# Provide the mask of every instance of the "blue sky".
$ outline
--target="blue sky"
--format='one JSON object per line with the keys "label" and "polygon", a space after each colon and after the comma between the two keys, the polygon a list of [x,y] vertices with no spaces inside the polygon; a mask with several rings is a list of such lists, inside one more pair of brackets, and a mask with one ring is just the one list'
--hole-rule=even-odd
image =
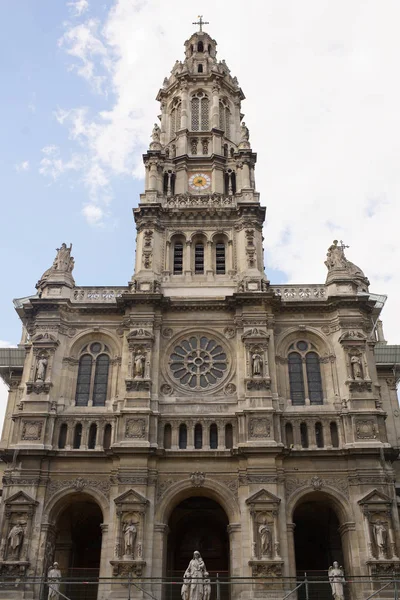
{"label": "blue sky", "polygon": [[[145,152],[158,111],[155,95],[177,58],[183,58],[183,43],[193,30],[199,3],[177,0],[167,3],[162,0],[3,0],[0,41],[3,93],[0,99],[1,131],[0,166],[3,192],[1,244],[3,289],[0,299],[0,344],[5,345],[19,342],[20,326],[11,299],[34,293],[35,282],[53,261],[55,250],[62,242],[72,243],[77,285],[125,285],[133,273],[135,233],[132,211],[143,188],[141,154]],[[398,64],[400,45],[397,29],[400,13],[398,1],[318,0],[299,1],[255,0],[247,5],[231,0],[228,14],[225,2],[203,0],[200,7],[210,24],[207,29],[218,41],[219,59],[224,58],[247,95],[242,107],[258,159],[256,182],[268,214],[265,238],[267,275],[272,282],[319,283],[325,281],[325,251],[335,237],[348,243],[347,257],[364,269],[371,281],[371,292],[390,294],[383,316],[387,338],[392,343],[400,342],[400,327],[395,299],[400,292],[398,225],[400,217],[400,134]]]}

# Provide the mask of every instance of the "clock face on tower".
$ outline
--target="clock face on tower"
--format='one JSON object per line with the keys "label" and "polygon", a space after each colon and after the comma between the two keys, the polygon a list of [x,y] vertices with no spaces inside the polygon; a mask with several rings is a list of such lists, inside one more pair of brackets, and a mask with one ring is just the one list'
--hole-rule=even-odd
{"label": "clock face on tower", "polygon": [[189,188],[193,191],[201,192],[202,191],[206,191],[210,189],[211,185],[211,178],[209,174],[205,173],[194,173],[189,175]]}

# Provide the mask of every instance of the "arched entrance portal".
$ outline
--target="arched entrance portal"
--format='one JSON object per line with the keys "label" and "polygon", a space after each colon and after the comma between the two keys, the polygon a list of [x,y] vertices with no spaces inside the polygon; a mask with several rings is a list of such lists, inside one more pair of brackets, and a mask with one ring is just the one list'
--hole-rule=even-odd
{"label": "arched entrance portal", "polygon": [[[55,559],[59,564],[63,576],[69,579],[78,578],[95,578],[99,577],[101,546],[101,525],[103,519],[101,510],[97,504],[89,495],[75,494],[68,499],[68,504],[59,515],[56,525]],[[97,596],[97,585],[68,584],[63,592],[73,600],[95,600]]]}
{"label": "arched entrance portal", "polygon": [[[229,576],[229,540],[227,528],[229,522],[226,513],[218,503],[211,499],[204,497],[192,497],[183,501],[174,508],[169,520],[169,529],[167,555],[167,577],[182,578],[195,550],[199,550],[209,573],[212,578],[218,573],[223,577]],[[167,600],[180,600],[180,586],[170,586],[166,596]],[[228,586],[221,586],[221,600],[228,600],[229,596]]]}

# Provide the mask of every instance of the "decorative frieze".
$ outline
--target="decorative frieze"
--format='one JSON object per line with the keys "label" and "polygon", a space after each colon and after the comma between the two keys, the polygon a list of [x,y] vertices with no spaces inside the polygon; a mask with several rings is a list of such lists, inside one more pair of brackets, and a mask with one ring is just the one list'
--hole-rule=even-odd
{"label": "decorative frieze", "polygon": [[142,418],[130,418],[132,419],[127,419],[125,427],[125,438],[136,439],[142,439],[146,437],[146,419]]}

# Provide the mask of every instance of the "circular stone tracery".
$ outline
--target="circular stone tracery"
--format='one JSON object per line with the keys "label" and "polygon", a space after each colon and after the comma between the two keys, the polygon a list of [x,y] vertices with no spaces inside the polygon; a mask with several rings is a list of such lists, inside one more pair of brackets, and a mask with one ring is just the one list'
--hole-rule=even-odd
{"label": "circular stone tracery", "polygon": [[203,335],[192,335],[192,336],[177,343],[174,347],[169,360],[170,368],[173,378],[183,386],[192,390],[204,390],[214,386],[220,383],[227,373],[228,364],[226,350],[215,340]]}

